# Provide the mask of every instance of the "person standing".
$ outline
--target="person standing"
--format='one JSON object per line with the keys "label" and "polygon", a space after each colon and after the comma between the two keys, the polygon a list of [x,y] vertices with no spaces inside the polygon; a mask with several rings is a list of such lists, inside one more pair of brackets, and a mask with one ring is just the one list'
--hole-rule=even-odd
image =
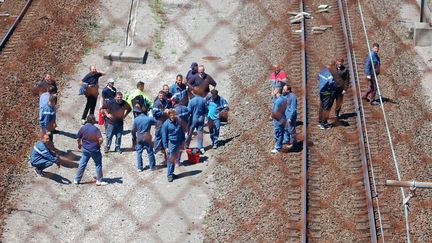
{"label": "person standing", "polygon": [[198,68],[198,72],[190,81],[193,91],[194,94],[197,94],[202,96],[205,97],[210,91],[209,85],[212,85],[214,88],[217,85],[215,81],[211,76],[206,73],[205,72],[205,68],[203,65],[199,65]]}
{"label": "person standing", "polygon": [[152,126],[156,125],[157,121],[152,117],[147,116],[146,112],[144,111],[139,113],[137,117],[134,119],[132,131],[137,134],[137,143],[136,147],[137,157],[137,162],[138,172],[142,172],[144,169],[143,165],[142,154],[144,149],[146,150],[149,158],[149,163],[147,167],[152,171],[156,169],[156,165],[154,152],[152,138],[150,131]]}
{"label": "person standing", "polygon": [[292,91],[292,90],[291,86],[285,85],[283,88],[283,92],[285,97],[287,100],[287,107],[285,111],[286,123],[286,125],[284,131],[284,136],[283,143],[286,144],[290,144],[286,147],[289,149],[293,148],[296,144],[296,130],[297,108],[297,97]]}
{"label": "person standing", "polygon": [[55,104],[56,100],[55,96],[51,95],[50,94],[48,104],[45,104],[42,108],[40,112],[40,120],[41,132],[44,134],[49,134],[50,147],[51,146],[53,146],[53,137],[52,132],[56,127],[56,122],[55,124],[56,118],[56,109]]}
{"label": "person standing", "polygon": [[168,112],[169,117],[164,123],[161,130],[162,136],[163,147],[168,158],[167,165],[167,174],[168,182],[172,182],[176,176],[174,173],[175,167],[175,163],[180,159],[181,155],[181,151],[184,146],[185,138],[185,134],[176,116],[176,113],[174,109],[170,109]]}
{"label": "person standing", "polygon": [[[134,118],[136,118],[139,114],[143,112],[146,113],[152,109],[153,103],[145,94],[144,91],[145,84],[141,81],[138,81],[136,85],[137,88],[129,95],[128,95],[126,100],[129,105],[132,109]],[[136,147],[136,134],[133,130],[132,133],[132,147]]]}
{"label": "person standing", "polygon": [[369,87],[367,91],[363,93],[362,97],[368,101],[372,105],[377,105],[380,103],[375,100],[375,98],[377,90],[377,78],[380,72],[381,65],[380,58],[378,55],[379,49],[379,45],[378,43],[374,43],[366,59],[365,64],[365,68],[366,78],[369,83]]}
{"label": "person standing", "polygon": [[92,65],[91,67],[90,65],[90,71],[80,82],[81,85],[85,85],[87,87],[84,94],[85,95],[87,100],[85,108],[82,115],[81,123],[85,125],[87,115],[90,114],[94,114],[95,109],[99,92],[99,90],[98,92],[99,87],[98,83],[101,76],[106,75],[104,74],[106,73],[97,71],[96,67]]}
{"label": "person standing", "polygon": [[348,71],[343,64],[344,60],[342,57],[341,57],[336,60],[335,65],[337,76],[335,80],[334,87],[333,98],[331,99],[335,100],[335,117],[339,119],[340,117],[340,113],[343,101],[343,98],[349,84],[349,76]]}
{"label": "person standing", "polygon": [[42,133],[41,138],[35,145],[32,150],[30,162],[33,167],[34,167],[34,171],[35,175],[39,177],[43,177],[45,175],[44,174],[43,170],[53,165],[53,164],[57,164],[58,167],[60,167],[58,156],[51,150],[50,150],[48,145],[50,140],[50,136],[46,133]]}
{"label": "person standing", "polygon": [[279,89],[279,92],[281,95],[283,86],[287,84],[288,80],[287,81],[287,76],[285,72],[281,70],[280,64],[276,64],[273,66],[274,70],[271,74],[269,78],[269,79],[271,83],[271,91],[273,98],[275,98],[274,93],[274,89]]}
{"label": "person standing", "polygon": [[[168,103],[165,97],[165,92],[161,91],[159,91],[158,95],[154,102],[153,109],[152,108],[153,117],[157,120],[156,129],[155,127],[154,147],[155,153],[159,153],[158,152],[163,150],[162,139],[161,128],[166,119],[167,119]],[[166,163],[167,161],[166,153],[164,153],[164,162],[162,163]]]}
{"label": "person standing", "polygon": [[186,140],[186,147],[189,147],[190,143],[191,142],[193,133],[196,128],[197,131],[197,145],[200,150],[201,154],[204,154],[205,151],[203,145],[203,133],[204,121],[205,115],[207,112],[206,102],[204,98],[198,95],[195,95],[190,101],[188,105],[188,108],[191,113],[192,117],[188,133]]}
{"label": "person standing", "polygon": [[220,130],[221,123],[220,118],[220,113],[224,112],[228,112],[229,109],[227,101],[222,97],[218,95],[218,90],[214,89],[211,92],[211,96],[207,97],[208,114],[207,114],[209,130],[213,149],[216,149],[218,146],[218,142]]}
{"label": "person standing", "polygon": [[283,96],[281,94],[281,90],[277,88],[273,90],[273,95],[275,98],[273,104],[272,112],[271,117],[273,118],[274,132],[274,137],[276,141],[275,147],[272,151],[271,149],[271,153],[275,154],[280,152],[282,148],[283,143],[284,129],[286,124],[286,120],[285,111],[287,107],[287,99]]}
{"label": "person standing", "polygon": [[176,76],[176,80],[174,84],[170,86],[169,90],[172,94],[173,98],[177,97],[179,101],[176,103],[179,104],[187,106],[188,104],[189,99],[188,98],[188,86],[183,83],[183,77],[180,73]]}
{"label": "person standing", "polygon": [[83,174],[86,168],[88,162],[91,157],[93,159],[96,167],[96,186],[103,186],[109,184],[102,180],[103,176],[102,169],[102,155],[100,149],[101,144],[103,143],[103,139],[100,130],[95,126],[96,120],[94,115],[90,114],[87,118],[85,125],[81,127],[78,133],[77,137],[78,137],[77,141],[78,149],[82,149],[82,154],[81,158],[79,162],[78,170],[74,180],[74,184],[80,184]]}
{"label": "person standing", "polygon": [[322,68],[319,73],[317,78],[319,83],[318,87],[319,87],[320,102],[319,115],[319,123],[318,127],[321,129],[327,129],[331,127],[328,123],[328,119],[330,110],[333,104],[333,99],[332,95],[334,91],[334,87],[335,79],[334,80],[336,70],[331,70],[333,65],[329,65],[329,66]]}
{"label": "person standing", "polygon": [[172,101],[174,106],[173,109],[175,109],[177,118],[185,133],[187,133],[189,125],[190,117],[190,112],[188,108],[186,106],[182,105],[178,97],[176,96],[174,96]]}
{"label": "person standing", "polygon": [[123,95],[121,92],[117,92],[115,98],[109,102],[103,105],[102,109],[104,113],[107,118],[107,125],[106,134],[107,138],[106,145],[104,149],[104,153],[108,153],[111,145],[112,139],[114,135],[116,136],[115,143],[115,152],[122,153],[121,148],[121,139],[123,132],[123,128],[124,120],[131,110],[130,106],[123,99]]}
{"label": "person standing", "polygon": [[198,72],[198,63],[194,62],[193,61],[190,67],[190,69],[186,75],[186,81],[189,85],[191,81]]}
{"label": "person standing", "polygon": [[115,98],[117,90],[114,86],[115,81],[113,78],[109,78],[108,80],[107,78],[107,83],[106,87],[103,88],[101,95],[100,108],[102,108],[103,104],[112,100]]}

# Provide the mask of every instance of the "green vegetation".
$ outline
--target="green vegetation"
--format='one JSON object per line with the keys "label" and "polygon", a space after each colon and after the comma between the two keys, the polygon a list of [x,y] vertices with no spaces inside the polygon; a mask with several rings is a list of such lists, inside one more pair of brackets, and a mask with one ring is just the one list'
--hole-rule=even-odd
{"label": "green vegetation", "polygon": [[165,26],[167,21],[166,19],[165,12],[164,12],[161,0],[153,0],[151,5],[152,11],[154,15],[154,19],[155,19],[159,26],[159,27],[155,32],[153,36],[153,45],[151,49],[151,51],[154,55],[155,59],[160,59],[161,57],[160,50],[164,47],[164,43],[161,36],[161,30],[166,27]]}

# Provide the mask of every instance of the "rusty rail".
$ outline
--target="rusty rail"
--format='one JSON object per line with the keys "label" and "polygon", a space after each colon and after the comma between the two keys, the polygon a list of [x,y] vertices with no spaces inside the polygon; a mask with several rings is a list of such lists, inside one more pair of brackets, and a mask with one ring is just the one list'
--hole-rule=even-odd
{"label": "rusty rail", "polygon": [[27,0],[24,6],[20,12],[18,16],[15,20],[11,27],[10,27],[6,33],[3,37],[0,43],[0,51],[2,51],[6,45],[8,41],[12,35],[26,13],[28,9],[32,2],[32,0]]}

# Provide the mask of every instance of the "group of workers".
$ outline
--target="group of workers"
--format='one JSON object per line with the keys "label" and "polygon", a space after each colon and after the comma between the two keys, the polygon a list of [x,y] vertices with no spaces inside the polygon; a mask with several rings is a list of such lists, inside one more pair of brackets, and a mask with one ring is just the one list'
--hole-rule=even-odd
{"label": "group of workers", "polygon": [[[115,136],[115,152],[122,153],[121,140],[124,130],[124,120],[132,110],[134,119],[131,132],[132,136],[132,143],[137,155],[137,169],[139,173],[147,169],[152,171],[156,169],[155,153],[163,152],[164,160],[162,164],[167,165],[167,178],[170,183],[177,177],[174,173],[175,165],[180,163],[182,150],[189,148],[194,132],[197,132],[197,146],[201,154],[205,153],[203,142],[203,131],[206,120],[208,126],[213,150],[219,146],[219,134],[222,120],[227,118],[228,110],[228,103],[215,88],[216,83],[212,77],[206,73],[204,66],[193,62],[185,78],[180,73],[176,77],[175,83],[170,86],[166,83],[153,101],[144,92],[145,83],[140,81],[136,85],[136,89],[124,94],[116,90],[114,79],[108,78],[101,94],[98,121],[95,115],[96,106],[99,94],[99,78],[106,74],[97,70],[95,66],[90,66],[90,71],[80,82],[79,95],[85,95],[87,101],[81,119],[82,126],[77,135],[77,144],[82,153],[74,183],[79,184],[90,157],[94,160],[96,167],[96,185],[106,185],[107,183],[103,181],[101,148],[104,142],[101,131],[95,124],[104,125],[106,137],[104,147],[104,153],[109,153],[113,137]],[[51,91],[50,81],[44,81],[37,86],[43,88],[40,98],[40,121],[42,136],[33,149],[31,157],[31,163],[37,176],[43,176],[43,170],[54,164],[60,165],[59,160],[54,151],[52,135],[56,127],[55,117],[56,95]],[[148,153],[149,164],[144,167],[142,156],[144,149]],[[151,130],[154,125],[154,139]]]}
{"label": "group of workers", "polygon": [[[274,130],[275,146],[271,153],[279,153],[282,149],[283,144],[288,143],[287,149],[292,149],[296,144],[295,131],[297,112],[297,98],[288,84],[287,74],[281,70],[280,65],[276,64],[269,78],[271,83],[273,100],[273,106],[271,118],[273,119]],[[339,120],[343,101],[343,97],[349,85],[349,74],[347,69],[344,65],[344,57],[339,57],[328,65],[320,70],[317,78],[320,100],[318,127],[324,130],[332,127],[328,122],[330,111],[335,102],[335,118]],[[365,73],[367,81],[369,84],[368,90],[362,94],[362,98],[374,105],[381,104],[375,99],[377,88],[377,77],[380,72],[381,63],[378,55],[379,47],[379,43],[374,43],[371,50],[369,52],[365,62]]]}

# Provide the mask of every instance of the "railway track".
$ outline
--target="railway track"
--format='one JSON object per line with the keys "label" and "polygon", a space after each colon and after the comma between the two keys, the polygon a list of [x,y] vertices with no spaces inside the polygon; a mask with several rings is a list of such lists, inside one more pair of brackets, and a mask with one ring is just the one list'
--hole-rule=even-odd
{"label": "railway track", "polygon": [[[38,4],[38,0],[34,1],[30,0],[27,0],[23,5],[16,16],[12,13],[17,10],[18,6],[11,6],[9,7],[12,14],[11,18],[13,19],[13,22],[9,21],[11,20],[5,21],[11,24],[5,24],[2,31],[3,35],[0,41],[0,67],[5,64],[9,56],[16,51],[16,45],[21,41],[24,34],[25,34],[22,28],[18,28],[20,24],[27,24],[31,22],[37,14],[31,10],[35,8],[30,8],[32,4]],[[1,6],[5,6],[5,4]]]}
{"label": "railway track", "polygon": [[[305,0],[300,3],[293,3],[292,9],[298,9],[313,14],[313,19],[304,19],[300,25],[292,25],[292,32],[303,28],[301,34],[292,35],[291,44],[292,61],[289,70],[290,83],[299,99],[298,106],[299,115],[298,120],[302,121],[303,126],[299,126],[298,133],[303,135],[303,152],[291,160],[303,174],[300,178],[293,178],[294,185],[299,185],[301,193],[295,193],[295,198],[301,206],[292,211],[290,222],[291,240],[305,242],[358,242],[377,241],[375,218],[370,189],[369,174],[363,138],[363,128],[360,118],[358,98],[353,78],[351,81],[351,89],[345,94],[341,120],[330,119],[334,126],[331,130],[321,130],[317,127],[318,122],[319,97],[316,77],[320,69],[341,55],[346,60],[344,64],[350,71],[350,77],[354,76],[347,32],[342,0],[334,0],[327,3],[331,6],[330,11],[318,13],[318,1]],[[325,31],[318,34],[313,33],[312,28],[322,25],[332,26]]]}

